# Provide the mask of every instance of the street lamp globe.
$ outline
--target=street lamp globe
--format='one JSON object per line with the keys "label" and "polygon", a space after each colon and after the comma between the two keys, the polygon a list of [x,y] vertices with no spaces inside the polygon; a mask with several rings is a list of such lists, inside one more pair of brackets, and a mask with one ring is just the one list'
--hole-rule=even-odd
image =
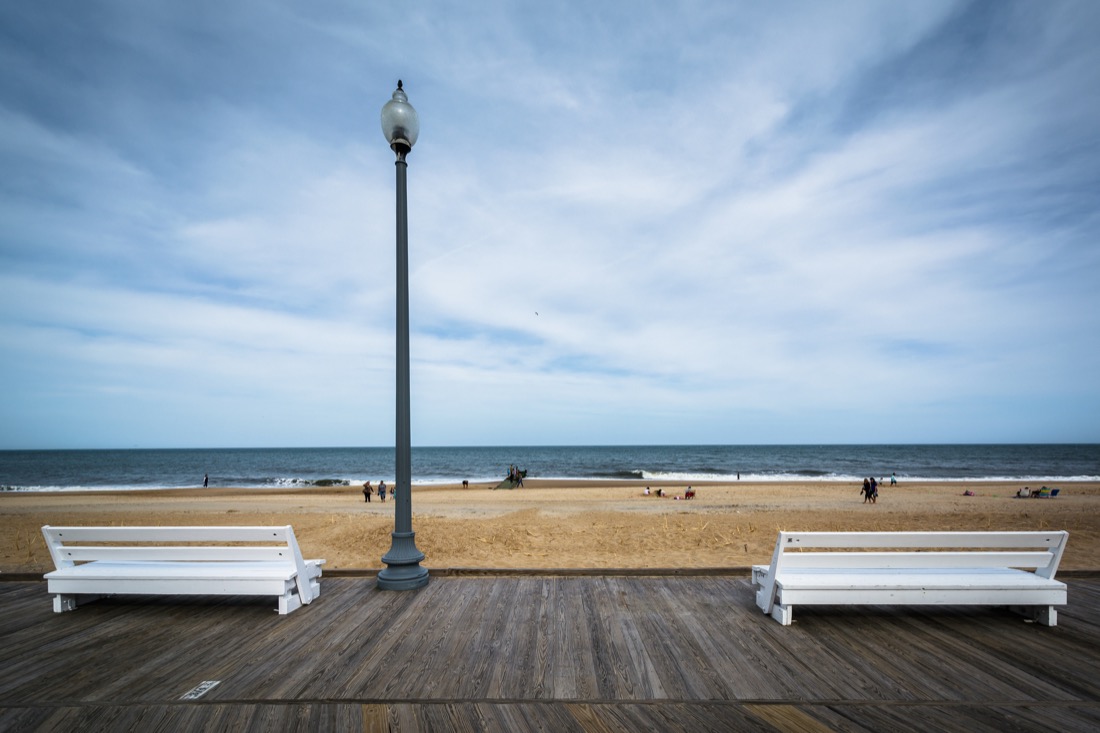
{"label": "street lamp globe", "polygon": [[383,107],[381,113],[381,125],[382,131],[387,141],[397,153],[401,148],[403,152],[409,152],[417,140],[419,129],[418,114],[409,102],[399,80],[391,99]]}

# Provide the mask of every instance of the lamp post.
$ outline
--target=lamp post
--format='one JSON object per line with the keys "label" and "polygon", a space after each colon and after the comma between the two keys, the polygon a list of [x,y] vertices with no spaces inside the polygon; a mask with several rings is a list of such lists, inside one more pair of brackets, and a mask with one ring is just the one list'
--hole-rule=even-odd
{"label": "lamp post", "polygon": [[396,357],[396,388],[395,483],[394,487],[395,521],[391,547],[381,559],[387,566],[378,573],[377,587],[386,590],[412,590],[428,584],[428,570],[419,564],[426,556],[416,548],[411,516],[411,464],[408,253],[406,157],[417,140],[419,129],[417,113],[410,104],[399,80],[391,99],[382,107],[381,122],[383,134],[396,156],[396,242],[397,246]]}

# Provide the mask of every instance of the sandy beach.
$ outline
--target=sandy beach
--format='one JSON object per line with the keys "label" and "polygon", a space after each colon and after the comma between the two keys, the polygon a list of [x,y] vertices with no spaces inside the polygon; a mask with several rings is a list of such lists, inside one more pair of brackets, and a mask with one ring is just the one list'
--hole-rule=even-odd
{"label": "sandy beach", "polygon": [[[728,568],[768,562],[778,530],[1069,530],[1070,538],[1062,569],[1100,570],[1100,483],[1063,483],[1057,499],[1014,499],[1022,483],[950,482],[882,486],[877,504],[864,504],[858,485],[822,482],[695,484],[696,499],[683,501],[684,484],[648,484],[666,490],[670,497],[642,496],[643,484],[632,482],[556,482],[529,480],[524,489],[494,490],[486,485],[413,487],[413,529],[428,568]],[[220,488],[179,490],[66,493],[7,493],[0,496],[4,532],[0,536],[0,573],[38,573],[53,568],[39,528],[43,525],[292,525],[305,555],[327,559],[326,569],[377,569],[390,545],[394,502],[364,502],[360,486],[285,490]]]}

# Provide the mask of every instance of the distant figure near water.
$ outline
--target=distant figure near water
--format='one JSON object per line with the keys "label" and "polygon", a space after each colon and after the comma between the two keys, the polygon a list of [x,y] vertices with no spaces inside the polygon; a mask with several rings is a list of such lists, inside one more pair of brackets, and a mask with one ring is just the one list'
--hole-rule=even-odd
{"label": "distant figure near water", "polygon": [[207,489],[209,481],[208,474],[204,474],[203,487]]}
{"label": "distant figure near water", "polygon": [[384,503],[386,499],[386,488],[384,480],[380,482],[378,489],[378,494],[380,501]]}
{"label": "distant figure near water", "polygon": [[363,492],[366,504],[371,502],[371,495],[373,491],[370,480],[369,480],[363,484]]}

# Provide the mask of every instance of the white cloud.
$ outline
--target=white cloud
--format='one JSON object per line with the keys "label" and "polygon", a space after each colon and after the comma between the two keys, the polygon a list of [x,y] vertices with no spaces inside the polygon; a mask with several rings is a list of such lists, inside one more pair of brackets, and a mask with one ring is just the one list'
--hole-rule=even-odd
{"label": "white cloud", "polygon": [[[108,30],[90,24],[78,47],[147,61],[141,69],[96,64],[100,94],[131,114],[61,115],[74,75],[56,59],[40,58],[43,101],[20,87],[5,87],[0,161],[17,174],[0,187],[2,282],[0,337],[12,359],[0,375],[30,394],[0,444],[387,444],[391,438],[394,289],[393,160],[377,129],[377,111],[401,76],[422,120],[422,137],[409,159],[414,441],[425,443],[712,442],[1041,439],[1062,422],[1067,389],[1079,404],[1100,406],[1096,374],[1097,278],[1095,102],[1082,93],[1098,55],[1085,40],[1097,14],[996,7],[984,41],[965,47],[973,7],[919,2],[761,9],[755,4],[609,5],[463,11],[326,8],[303,18],[279,5],[249,17],[251,31],[231,38],[209,23],[202,49],[177,30],[196,19],[133,15],[134,29],[167,41],[118,51]],[[1003,428],[1020,399],[1049,408],[1029,411],[1034,428]],[[945,59],[974,59],[960,79],[942,73]],[[1098,440],[1095,422],[1076,417],[1075,439]],[[88,413],[110,418],[99,430]]]}

